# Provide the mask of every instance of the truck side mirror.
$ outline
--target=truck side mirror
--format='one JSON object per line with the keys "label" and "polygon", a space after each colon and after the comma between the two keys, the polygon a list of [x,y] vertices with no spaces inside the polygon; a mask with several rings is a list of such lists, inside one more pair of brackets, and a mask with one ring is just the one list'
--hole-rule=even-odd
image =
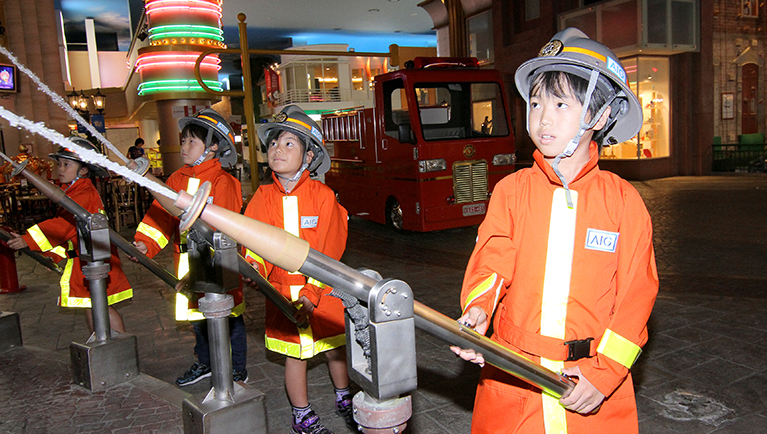
{"label": "truck side mirror", "polygon": [[416,144],[416,139],[413,133],[409,123],[398,124],[398,140],[402,143]]}

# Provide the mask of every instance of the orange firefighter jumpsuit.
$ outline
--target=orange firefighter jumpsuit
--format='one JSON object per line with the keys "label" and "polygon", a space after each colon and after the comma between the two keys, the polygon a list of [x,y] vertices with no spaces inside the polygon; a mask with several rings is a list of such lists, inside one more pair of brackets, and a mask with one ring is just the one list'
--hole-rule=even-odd
{"label": "orange firefighter jumpsuit", "polygon": [[[208,202],[229,210],[239,213],[242,207],[241,185],[239,181],[221,168],[219,160],[214,158],[193,167],[186,165],[174,172],[167,180],[167,185],[175,191],[184,190],[191,194],[195,193],[200,185],[207,181],[213,183]],[[188,264],[186,254],[186,234],[179,233],[179,219],[172,216],[155,200],[137,228],[134,240],[143,242],[147,247],[147,257],[153,257],[163,249],[172,237],[173,241],[174,263],[178,279],[182,278],[188,271]],[[188,300],[181,294],[177,294],[176,319],[180,321],[193,321],[205,319],[197,305],[197,300],[202,295],[196,292],[194,297]],[[235,317],[241,315],[245,308],[242,291],[242,284],[239,288],[227,292],[233,296],[235,305],[231,315]]]}
{"label": "orange firefighter jumpsuit", "polygon": [[[630,370],[648,336],[646,325],[658,290],[650,217],[638,192],[627,182],[613,174],[599,169],[596,143],[591,142],[589,161],[569,186],[575,203],[574,208],[568,208],[562,183],[537,150],[534,155],[535,165],[506,177],[495,188],[464,278],[461,299],[464,312],[473,306],[479,306],[492,316],[493,332],[492,339],[555,371],[578,365],[583,375],[607,398],[595,414],[583,415],[564,409],[555,398],[489,365],[483,368],[476,396],[471,433],[634,433],[638,431],[637,412]],[[568,362],[568,341],[579,340],[589,357]]]}
{"label": "orange firefighter jumpsuit", "polygon": [[[310,326],[304,329],[299,328],[270,302],[266,300],[266,345],[268,349],[294,358],[308,359],[319,353],[345,345],[344,309],[340,299],[327,294],[333,289],[299,273],[290,273],[269,263],[247,249],[245,256],[278,291],[293,302],[305,295],[316,307],[309,317]],[[309,179],[309,172],[305,170],[291,193],[286,193],[278,179],[273,175],[274,183],[260,186],[245,211],[245,216],[279,227],[309,242],[310,247],[338,261],[345,249],[348,230],[347,211],[338,203],[332,190],[319,181]]]}
{"label": "orange firefighter jumpsuit", "polygon": [[[55,253],[59,259],[68,257],[60,282],[61,290],[59,305],[63,307],[73,307],[92,308],[88,282],[83,274],[81,261],[77,254],[79,250],[76,221],[74,215],[60,207],[55,217],[37,224],[29,228],[23,238],[32,250]],[[112,244],[111,249],[110,269],[107,279],[107,299],[109,305],[131,298],[133,294],[132,289],[123,271],[116,247]],[[89,179],[85,178],[80,178],[64,189],[67,195],[89,213],[103,213],[103,204],[98,192]]]}

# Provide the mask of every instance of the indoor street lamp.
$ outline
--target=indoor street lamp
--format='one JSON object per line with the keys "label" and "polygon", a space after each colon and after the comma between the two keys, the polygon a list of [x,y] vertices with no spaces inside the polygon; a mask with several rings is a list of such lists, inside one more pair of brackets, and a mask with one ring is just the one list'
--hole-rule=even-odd
{"label": "indoor street lamp", "polygon": [[100,93],[100,89],[97,89],[97,93],[93,95],[92,96],[95,108],[97,109],[99,113],[103,113],[105,106],[106,96]]}
{"label": "indoor street lamp", "polygon": [[67,96],[67,100],[70,106],[74,109],[78,109],[78,101],[79,97],[76,91],[73,86],[73,91],[69,94]]}
{"label": "indoor street lamp", "polygon": [[88,112],[88,100],[83,91],[81,89],[81,93],[78,98],[78,108],[81,112],[86,113]]}

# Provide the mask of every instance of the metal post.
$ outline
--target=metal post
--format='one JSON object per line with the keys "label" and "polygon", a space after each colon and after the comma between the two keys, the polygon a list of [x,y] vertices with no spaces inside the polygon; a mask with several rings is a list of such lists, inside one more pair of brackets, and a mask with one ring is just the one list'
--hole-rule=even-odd
{"label": "metal post", "polygon": [[[187,241],[190,264],[190,277],[193,290],[206,293],[198,302],[199,310],[203,313],[207,321],[212,377],[212,388],[204,398],[194,397],[185,399],[182,405],[185,434],[197,434],[235,432],[266,432],[266,419],[263,393],[246,385],[234,383],[231,354],[231,345],[228,318],[234,305],[233,297],[225,292],[237,287],[239,283],[238,255],[236,242],[219,232],[208,234],[192,229],[187,236]],[[213,247],[212,257],[209,248]]]}
{"label": "metal post", "polygon": [[212,375],[212,391],[216,400],[223,401],[233,401],[233,381],[230,334],[229,330],[228,317],[234,305],[233,296],[226,294],[206,293],[204,298],[199,300],[199,308],[206,318],[208,333]]}
{"label": "metal post", "polygon": [[111,330],[109,318],[107,294],[107,279],[110,268],[109,260],[111,259],[111,245],[109,241],[109,229],[106,217],[102,214],[92,214],[84,221],[78,220],[78,239],[80,260],[88,264],[82,267],[83,275],[88,280],[91,299],[91,307],[94,329],[93,339],[98,342],[103,342],[111,339]]}

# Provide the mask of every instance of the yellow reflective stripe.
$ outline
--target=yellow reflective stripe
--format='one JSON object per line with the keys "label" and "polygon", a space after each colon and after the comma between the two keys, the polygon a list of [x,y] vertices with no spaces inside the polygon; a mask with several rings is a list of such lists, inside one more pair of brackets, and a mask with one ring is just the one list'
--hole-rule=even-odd
{"label": "yellow reflective stripe", "polygon": [[[176,293],[176,321],[196,321],[205,319],[204,315],[200,310],[195,308],[191,309],[188,308],[188,298],[180,293]],[[230,316],[235,317],[242,315],[245,311],[245,302],[243,301],[232,309]]]}
{"label": "yellow reflective stripe", "polygon": [[[265,262],[261,257],[250,250],[246,249],[245,257],[246,259],[250,259],[254,261],[260,265],[264,270],[266,269]],[[260,272],[260,268],[256,267],[253,268],[255,268]]]}
{"label": "yellow reflective stripe", "polygon": [[41,251],[50,251],[53,247],[49,241],[37,224],[27,229],[27,234],[30,235]]}
{"label": "yellow reflective stripe", "polygon": [[[493,305],[493,309],[494,311],[500,293],[500,289],[503,283],[503,279],[499,279],[497,273],[494,273],[472,290],[467,298],[464,308],[464,315],[465,313],[465,309],[478,298],[490,290],[495,286],[495,295]],[[486,314],[490,315],[491,311]]]}
{"label": "yellow reflective stripe", "polygon": [[271,351],[289,356],[295,358],[304,359],[313,357],[319,353],[340,347],[346,344],[345,334],[338,335],[320,340],[311,344],[310,348],[302,348],[302,344],[282,341],[278,339],[267,337],[265,339],[266,348]]}
{"label": "yellow reflective stripe", "polygon": [[200,179],[191,177],[193,178],[189,178],[187,187],[186,191],[191,195],[194,195],[197,191],[200,185]]}
{"label": "yellow reflective stripe", "polygon": [[304,285],[290,285],[290,289],[291,299],[293,302],[297,301],[299,297],[300,290],[304,288]]}
{"label": "yellow reflective stripe", "polygon": [[323,289],[327,287],[325,284],[313,278],[308,278],[307,281],[308,284],[311,284],[320,288],[324,288]]}
{"label": "yellow reflective stripe", "polygon": [[602,354],[630,369],[636,361],[641,353],[641,347],[609,329],[607,329],[603,335],[597,350],[597,352]]}
{"label": "yellow reflective stripe", "polygon": [[564,188],[558,188],[553,195],[543,287],[541,315],[541,335],[562,339],[565,339],[565,325],[570,286],[575,235],[575,230],[577,203],[577,192],[571,191],[573,208],[568,208]]}
{"label": "yellow reflective stripe", "polygon": [[[69,307],[92,308],[91,298],[87,297],[70,297],[70,293],[71,287],[69,282],[72,274],[74,260],[69,259],[66,264],[60,281],[61,291],[59,303],[61,307]],[[132,288],[128,289],[107,297],[108,306],[124,300],[132,298],[133,294]]]}
{"label": "yellow reflective stripe", "polygon": [[242,315],[245,311],[245,304],[244,299],[242,302],[233,308],[231,313],[230,316],[232,317],[236,317]]}
{"label": "yellow reflective stripe", "polygon": [[283,203],[284,230],[295,236],[299,237],[299,221],[298,198],[295,196],[283,196]]}
{"label": "yellow reflective stripe", "polygon": [[307,359],[313,357],[315,354],[313,332],[310,324],[305,328],[298,328],[300,344],[300,359]]}
{"label": "yellow reflective stripe", "polygon": [[70,282],[73,266],[74,260],[68,259],[64,267],[64,270],[60,279],[60,286],[61,288],[59,304],[63,307],[67,307],[72,305],[72,301],[69,296],[70,292]]}
{"label": "yellow reflective stripe", "polygon": [[57,246],[50,250],[50,252],[55,254],[61,257],[61,258],[65,258],[67,257],[66,250],[63,246]]}
{"label": "yellow reflective stripe", "polygon": [[[564,339],[567,313],[575,238],[577,207],[578,196],[576,191],[570,191],[573,203],[572,209],[567,206],[566,193],[563,188],[557,188],[553,194],[543,286],[541,313],[541,335],[560,339]],[[567,432],[567,426],[565,409],[561,406],[556,398],[547,394],[542,394],[542,402],[545,430],[546,434]],[[541,358],[541,364],[545,367],[556,372],[563,370],[564,362]]]}
{"label": "yellow reflective stripe", "polygon": [[[177,291],[176,296],[175,313],[175,317],[177,321],[186,321],[190,320],[190,311],[193,309],[189,309],[189,299],[183,294]],[[205,319],[202,317],[198,319]]]}
{"label": "yellow reflective stripe", "polygon": [[154,240],[159,246],[162,250],[168,244],[168,240],[163,233],[159,230],[141,221],[138,226],[136,232],[141,233]]}
{"label": "yellow reflective stripe", "polygon": [[189,271],[189,266],[188,253],[184,252],[179,254],[179,259],[177,271],[177,278],[180,279],[187,275]]}
{"label": "yellow reflective stripe", "polygon": [[132,288],[123,291],[115,294],[113,294],[107,297],[108,305],[111,305],[124,300],[132,298],[133,294]]}

